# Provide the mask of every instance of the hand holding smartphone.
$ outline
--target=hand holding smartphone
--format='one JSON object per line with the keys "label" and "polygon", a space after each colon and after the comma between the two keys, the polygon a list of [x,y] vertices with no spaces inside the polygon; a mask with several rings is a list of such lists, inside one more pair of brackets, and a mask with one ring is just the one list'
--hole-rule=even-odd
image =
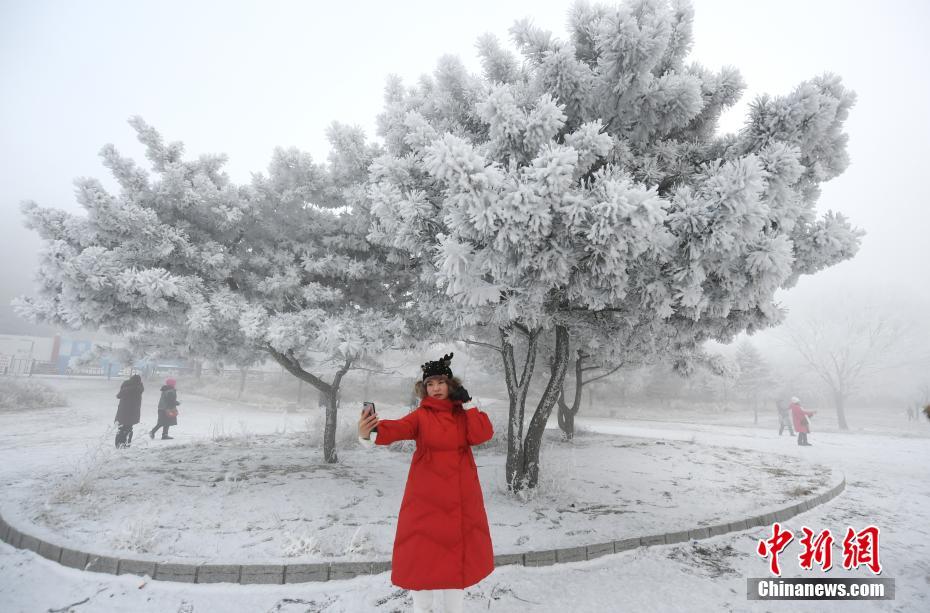
{"label": "hand holding smartphone", "polygon": [[366,401],[363,404],[362,415],[359,422],[360,432],[361,433],[363,429],[367,430],[366,435],[362,438],[368,438],[368,433],[373,432],[377,432],[377,416],[374,402]]}

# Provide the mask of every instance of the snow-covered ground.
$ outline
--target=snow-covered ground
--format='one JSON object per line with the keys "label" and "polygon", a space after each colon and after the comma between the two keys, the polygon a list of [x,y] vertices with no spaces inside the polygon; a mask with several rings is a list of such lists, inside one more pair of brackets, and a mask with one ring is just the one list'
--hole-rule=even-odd
{"label": "snow-covered ground", "polygon": [[[579,418],[582,427],[602,434],[579,437],[572,450],[553,444],[545,452],[553,477],[547,495],[521,508],[495,496],[501,471],[492,448],[476,452],[497,551],[544,547],[548,543],[596,542],[612,527],[664,527],[663,520],[738,517],[738,505],[755,502],[775,508],[786,485],[777,471],[762,472],[766,467],[810,468],[815,479],[821,464],[847,476],[848,488],[838,499],[787,522],[795,532],[802,526],[837,531],[874,524],[881,528],[882,576],[896,579],[897,600],[864,602],[751,602],[746,599],[746,577],[766,577],[767,562],[755,554],[756,541],[768,531],[755,529],[693,543],[640,549],[595,560],[543,568],[501,567],[479,584],[466,590],[466,610],[521,611],[745,611],[930,611],[930,451],[930,424],[912,424],[907,437],[883,434],[814,432],[813,447],[800,448],[771,430],[738,426]],[[305,416],[265,412],[187,395],[175,441],[140,441],[120,457],[104,450],[102,430],[114,411],[113,390],[99,382],[60,381],[72,401],[69,408],[0,415],[0,480],[4,487],[3,512],[14,524],[27,518],[15,514],[39,511],[46,530],[85,528],[82,538],[91,538],[91,492],[105,499],[100,517],[118,523],[118,509],[126,507],[139,522],[109,533],[96,535],[97,547],[145,543],[160,532],[143,526],[161,523],[166,487],[180,507],[193,503],[176,492],[215,490],[205,502],[203,524],[237,521],[250,487],[260,487],[264,496],[295,481],[309,487],[319,472],[298,467],[320,465],[318,450],[299,445]],[[390,585],[389,574],[323,583],[284,586],[189,585],[86,573],[62,567],[30,553],[0,545],[0,600],[3,611],[46,611],[82,601],[74,611],[408,611],[410,595]],[[379,448],[368,451],[347,446],[340,453],[345,478],[320,477],[319,487],[355,487],[358,498],[375,500],[388,524],[371,523],[367,548],[380,550],[379,530],[391,536],[408,455]],[[594,510],[599,503],[635,512],[602,514],[560,510],[552,502],[574,497]],[[782,558],[783,576],[823,576],[817,571],[799,571],[796,542]],[[57,499],[75,504],[73,514],[51,500],[65,468],[73,474],[72,488]],[[305,503],[312,509],[333,508],[331,501],[311,502],[319,488],[309,488],[305,500],[292,496],[290,504]],[[500,520],[521,511],[537,529],[523,531]],[[300,531],[276,530],[260,506],[254,516],[268,536]],[[106,479],[130,458],[132,477],[123,484]],[[276,551],[285,543],[273,539],[245,549]],[[177,470],[146,473],[145,467],[158,460]],[[845,572],[835,567],[828,576],[869,577],[868,571]],[[530,537],[519,547],[498,542],[499,537]],[[597,532],[566,535],[587,520]],[[359,525],[368,517],[361,503],[351,515]],[[224,537],[243,545],[246,528]],[[237,551],[220,544],[205,557]],[[183,539],[176,540],[173,550],[152,549],[183,555]],[[351,484],[354,474],[370,475],[363,483]],[[178,461],[200,455],[193,468]],[[144,409],[144,422],[152,420],[154,408]],[[253,479],[262,464],[279,469],[266,471]],[[555,520],[561,524],[555,530],[540,529]],[[33,501],[22,504],[27,491],[35,492]],[[613,479],[618,493],[603,489]],[[278,433],[277,443],[260,438]],[[289,475],[281,465],[300,469]],[[167,474],[179,475],[173,482],[163,480]],[[534,518],[533,503],[544,515]],[[251,475],[238,481],[229,474]],[[122,458],[122,464],[100,458]]]}

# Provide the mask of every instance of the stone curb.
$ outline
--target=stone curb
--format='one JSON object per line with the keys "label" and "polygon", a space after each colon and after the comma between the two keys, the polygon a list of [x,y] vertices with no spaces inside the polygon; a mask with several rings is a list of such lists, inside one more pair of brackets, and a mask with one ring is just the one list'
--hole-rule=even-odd
{"label": "stone curb", "polygon": [[[116,575],[126,574],[143,575],[157,580],[194,583],[283,584],[339,580],[391,571],[391,562],[344,562],[280,565],[228,565],[172,563],[116,558],[83,552],[46,542],[16,529],[0,516],[0,540],[16,548],[29,550],[66,567]],[[846,489],[845,475],[841,482],[825,492],[778,510],[735,521],[601,543],[549,550],[499,554],[494,557],[495,567],[513,564],[534,567],[589,560],[642,547],[672,544],[704,539],[784,521],[833,499]]]}

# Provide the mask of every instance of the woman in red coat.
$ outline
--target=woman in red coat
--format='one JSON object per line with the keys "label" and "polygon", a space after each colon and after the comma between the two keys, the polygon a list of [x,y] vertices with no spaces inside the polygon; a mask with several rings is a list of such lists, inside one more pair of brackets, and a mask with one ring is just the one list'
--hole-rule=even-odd
{"label": "woman in red coat", "polygon": [[789,409],[790,409],[795,430],[798,434],[798,445],[803,446],[812,446],[807,440],[807,435],[809,432],[809,422],[808,417],[814,415],[814,411],[806,411],[801,407],[799,398],[792,397]]}
{"label": "woman in red coat", "polygon": [[441,590],[446,612],[462,611],[464,588],[476,584],[494,570],[493,550],[483,498],[471,447],[492,439],[493,429],[487,414],[474,407],[465,408],[463,404],[472,401],[467,392],[453,376],[450,366],[453,353],[422,366],[422,381],[415,387],[421,400],[419,407],[401,419],[380,421],[368,408],[363,410],[359,425],[359,438],[368,446],[369,432],[376,431],[376,445],[387,445],[399,440],[415,440],[417,444],[412,460],[400,509],[393,550],[391,580],[393,584],[412,591],[415,613],[430,611],[435,590]]}

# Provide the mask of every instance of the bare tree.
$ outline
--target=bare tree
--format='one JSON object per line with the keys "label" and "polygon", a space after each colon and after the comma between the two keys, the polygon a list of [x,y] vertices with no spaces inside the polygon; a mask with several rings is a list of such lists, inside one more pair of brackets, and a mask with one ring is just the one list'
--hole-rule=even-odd
{"label": "bare tree", "polygon": [[882,370],[901,364],[892,364],[894,355],[903,338],[904,328],[888,316],[868,308],[846,313],[835,313],[810,317],[802,324],[785,327],[784,338],[797,352],[806,364],[828,388],[836,410],[839,429],[849,430],[845,412],[847,399],[867,380]]}
{"label": "bare tree", "polygon": [[767,391],[772,385],[772,377],[770,367],[762,355],[750,341],[745,340],[738,346],[735,359],[739,369],[739,373],[736,377],[735,384],[737,391],[745,401],[749,403],[753,410],[754,424],[758,426],[759,410]]}
{"label": "bare tree", "polygon": [[619,370],[625,364],[621,363],[610,365],[597,365],[593,363],[592,356],[578,348],[573,364],[574,382],[574,391],[571,398],[572,402],[570,406],[566,401],[566,394],[564,386],[557,399],[558,407],[558,424],[565,440],[572,440],[574,435],[574,420],[581,406],[582,394],[583,387],[588,384],[607,377]]}

